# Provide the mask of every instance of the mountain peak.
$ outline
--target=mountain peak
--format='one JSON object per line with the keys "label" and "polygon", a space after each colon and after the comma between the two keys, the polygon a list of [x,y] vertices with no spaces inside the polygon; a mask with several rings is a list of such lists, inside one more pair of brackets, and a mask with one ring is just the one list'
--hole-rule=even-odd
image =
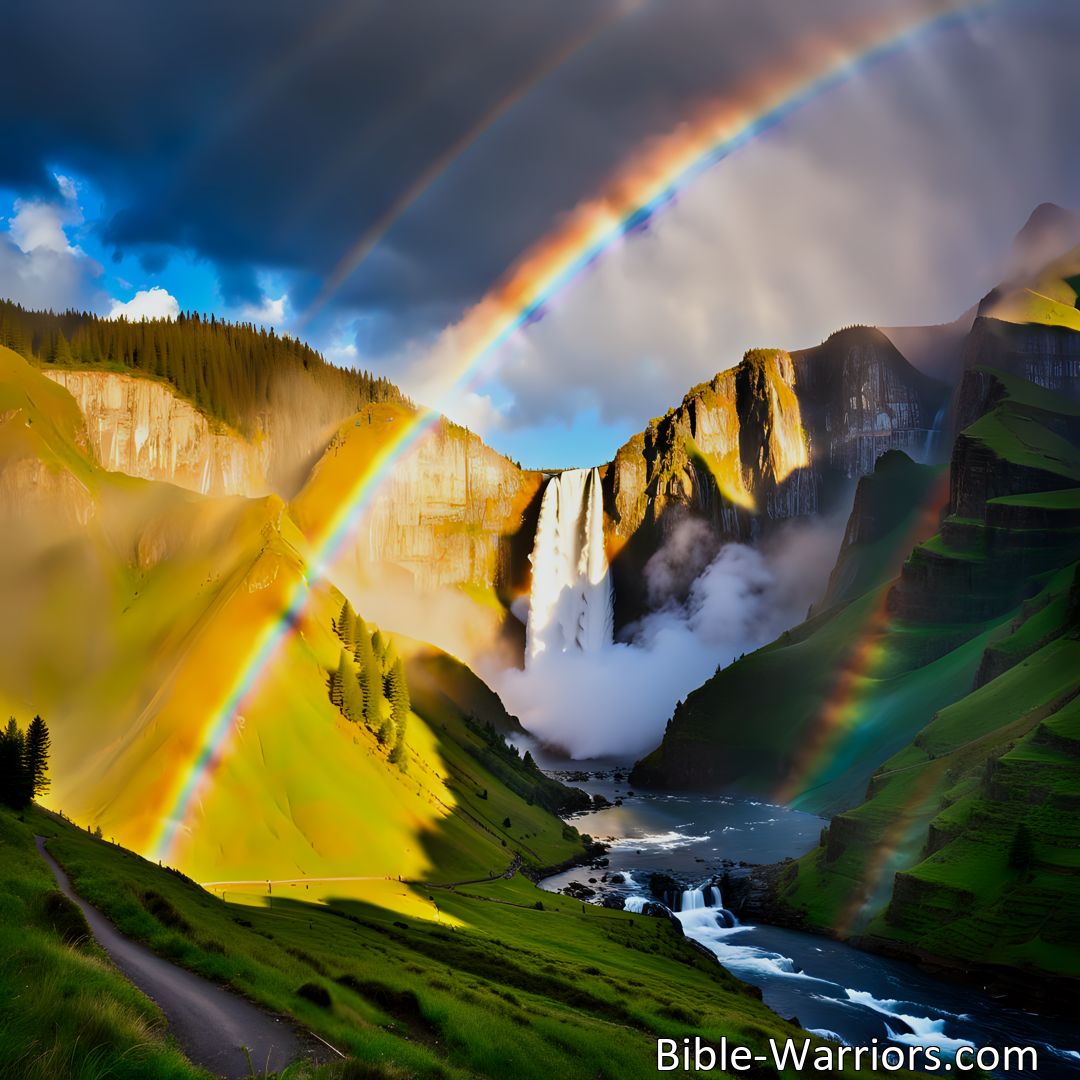
{"label": "mountain peak", "polygon": [[1043,202],[1034,209],[1023,226],[1015,236],[1007,263],[1007,279],[1011,280],[1036,274],[1049,263],[1080,243],[1080,214],[1050,202]]}

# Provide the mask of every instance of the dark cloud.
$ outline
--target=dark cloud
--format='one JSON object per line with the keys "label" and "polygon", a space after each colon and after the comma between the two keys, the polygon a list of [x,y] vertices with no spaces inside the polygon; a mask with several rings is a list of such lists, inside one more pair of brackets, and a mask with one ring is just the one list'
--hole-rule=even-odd
{"label": "dark cloud", "polygon": [[[593,189],[642,138],[671,128],[692,101],[717,91],[799,32],[807,16],[788,3],[702,0],[519,0],[484,0],[308,3],[268,0],[258,4],[101,2],[93,5],[44,0],[5,12],[5,62],[0,67],[0,92],[10,105],[0,117],[0,182],[24,191],[51,186],[50,165],[77,169],[93,179],[115,212],[104,231],[107,244],[143,252],[143,266],[159,265],[162,248],[177,245],[218,262],[228,300],[251,299],[257,292],[250,264],[300,271],[293,299],[304,302],[348,249],[416,177],[543,65],[596,24],[605,27],[468,150],[388,233],[378,254],[345,282],[337,301],[344,306],[398,310],[459,308],[473,299],[560,214]],[[860,8],[855,0],[820,0],[812,12],[815,29],[822,33]],[[42,57],[63,58],[43,71]]]}
{"label": "dark cloud", "polygon": [[[333,299],[339,310],[369,313],[361,335],[373,352],[424,336],[477,298],[514,259],[582,198],[590,194],[644,138],[672,130],[694,102],[721,92],[750,70],[763,70],[808,31],[820,37],[881,11],[929,11],[930,0],[817,0],[811,5],[782,0],[428,0],[264,0],[260,3],[166,2],[37,0],[5,11],[0,93],[9,104],[0,115],[0,183],[25,193],[53,191],[52,168],[70,168],[93,180],[112,216],[103,227],[105,243],[137,254],[150,273],[175,246],[216,263],[227,303],[251,302],[259,296],[253,266],[288,270],[291,309],[302,311],[346,252],[433,163],[564,49],[601,25],[594,38],[517,102],[415,201]],[[1075,6],[1067,0],[993,5],[1059,36],[1078,33]],[[1075,140],[1063,139],[1058,150],[1067,166],[1076,156]],[[913,122],[923,99],[912,94]]]}

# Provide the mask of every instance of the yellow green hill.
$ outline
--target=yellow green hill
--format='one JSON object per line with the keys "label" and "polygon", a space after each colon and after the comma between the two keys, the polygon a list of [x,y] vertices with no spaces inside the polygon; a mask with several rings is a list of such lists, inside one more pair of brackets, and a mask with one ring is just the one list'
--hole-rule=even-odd
{"label": "yellow green hill", "polygon": [[[0,577],[8,602],[0,669],[3,702],[23,721],[37,711],[48,718],[55,746],[50,806],[138,851],[168,860],[199,881],[260,883],[220,887],[265,893],[265,881],[281,881],[313,898],[331,889],[411,907],[416,902],[395,884],[398,878],[450,880],[501,872],[516,853],[533,866],[556,864],[581,850],[578,837],[531,796],[542,777],[511,761],[512,788],[485,759],[492,747],[449,698],[408,716],[405,768],[392,764],[372,728],[346,719],[327,694],[327,679],[342,650],[332,624],[343,598],[329,581],[315,579],[307,564],[309,540],[281,499],[206,498],[169,486],[105,472],[89,458],[77,408],[68,394],[11,351],[0,349],[0,487],[8,533],[21,539],[5,552]],[[301,593],[304,601],[287,627],[281,616]],[[311,500],[297,511],[310,530]]]}

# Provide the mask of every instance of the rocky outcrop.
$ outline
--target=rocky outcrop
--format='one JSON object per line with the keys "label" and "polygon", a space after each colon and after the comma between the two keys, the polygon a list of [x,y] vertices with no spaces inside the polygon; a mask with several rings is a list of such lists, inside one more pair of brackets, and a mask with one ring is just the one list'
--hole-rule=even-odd
{"label": "rocky outcrop", "polygon": [[975,624],[1014,607],[1033,591],[1035,578],[1080,556],[1080,535],[1071,526],[1076,510],[1070,501],[1059,504],[1045,496],[1075,487],[1080,479],[1080,410],[1064,397],[989,369],[968,370],[958,396],[958,414],[970,422],[955,440],[950,467],[950,510],[939,535],[914,549],[888,599],[888,610],[901,618],[934,624]]}
{"label": "rocky outcrop", "polygon": [[92,452],[104,468],[147,479],[167,481],[197,492],[215,495],[262,495],[268,490],[266,477],[269,459],[268,440],[250,441],[220,424],[213,424],[197,408],[177,395],[169,385],[157,380],[112,372],[48,369],[44,373],[71,393],[83,414]]}
{"label": "rocky outcrop", "polygon": [[655,421],[621,448],[604,474],[618,609],[622,621],[633,617],[643,606],[641,571],[647,558],[683,519],[690,515],[707,521],[718,540],[751,540],[773,523],[822,511],[853,480],[872,471],[877,458],[887,450],[903,450],[918,460],[925,456],[936,421],[940,421],[947,388],[915,370],[879,330],[859,326],[836,333],[818,347],[791,353],[780,350],[751,350],[736,367],[691,390],[680,406]]}
{"label": "rocky outcrop", "polygon": [[790,353],[779,350],[751,350],[738,366],[691,390],[682,403],[620,449],[608,473],[611,523],[616,536],[629,537],[646,521],[659,522],[674,507],[710,516],[721,532],[738,536],[754,531],[754,519],[779,520],[815,512],[836,478],[848,480],[870,473],[881,453],[895,448],[921,458],[947,389],[913,369],[880,331],[863,327],[840,331],[816,348]]}
{"label": "rocky outcrop", "polygon": [[[878,459],[874,472],[859,480],[843,540],[822,603],[813,610],[824,610],[857,597],[882,579],[897,574],[907,556],[915,527],[934,529],[943,497],[933,498],[934,488],[942,488],[938,470],[931,466],[917,464],[901,451],[887,451]],[[912,507],[923,507],[924,511],[912,522]],[[887,552],[879,546],[891,537]]]}
{"label": "rocky outcrop", "polygon": [[[358,553],[372,564],[391,564],[408,572],[418,590],[427,590],[445,586],[473,585],[493,588],[503,596],[521,585],[531,548],[536,509],[534,505],[543,481],[543,474],[524,471],[470,432],[444,420],[414,450],[397,461],[374,498]],[[354,426],[349,422],[328,447],[326,459],[344,453]]]}
{"label": "rocky outcrop", "polygon": [[[1080,333],[1066,327],[1033,323],[1015,323],[981,315],[975,321],[964,347],[964,369],[980,366],[1002,370],[1050,390],[1062,392],[1072,397],[1080,397]],[[994,310],[984,300],[983,310]]]}

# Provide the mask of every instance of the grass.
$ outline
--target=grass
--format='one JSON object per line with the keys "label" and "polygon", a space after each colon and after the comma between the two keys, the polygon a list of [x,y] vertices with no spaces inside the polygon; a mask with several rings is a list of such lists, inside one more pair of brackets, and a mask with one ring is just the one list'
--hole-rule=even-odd
{"label": "grass", "polygon": [[[1013,662],[996,678],[940,712],[910,744],[884,764],[871,782],[871,794],[861,806],[831,822],[827,845],[804,857],[783,901],[820,929],[842,927],[868,938],[902,944],[923,954],[1004,965],[1071,979],[1080,974],[1080,955],[1075,930],[1080,923],[1079,830],[1074,809],[1080,798],[1080,743],[1080,646],[1066,599],[1075,567],[1052,577],[1044,597],[1036,598],[995,649]],[[1023,822],[1036,838],[1034,864],[1020,872],[1009,866],[1008,855],[1015,832]]]}
{"label": "grass", "polygon": [[392,911],[346,897],[315,904],[286,897],[267,905],[225,902],[172,873],[41,812],[32,813],[32,827],[50,836],[49,847],[69,872],[78,891],[107,914],[122,931],[177,962],[230,987],[266,1007],[289,1015],[349,1054],[372,1075],[412,1077],[516,1076],[548,1080],[552,1075],[622,1077],[649,1075],[654,1069],[656,1038],[699,1034],[713,1042],[724,1036],[763,1050],[767,1038],[788,1036],[794,1029],[763,1006],[755,993],[684,942],[668,922],[589,906],[543,892],[521,877],[456,889],[418,889],[430,917],[404,919]]}
{"label": "grass", "polygon": [[[3,1052],[2,1075],[34,1080],[105,1080],[141,1080],[149,1075],[167,1080],[193,1080],[207,1075],[189,1064],[167,1038],[163,1018],[156,1006],[121,977],[91,940],[81,914],[56,889],[53,877],[35,852],[31,829],[8,810],[0,810],[0,992],[5,1006],[0,1012],[0,1046]],[[29,822],[35,823],[39,816],[30,813]]]}

